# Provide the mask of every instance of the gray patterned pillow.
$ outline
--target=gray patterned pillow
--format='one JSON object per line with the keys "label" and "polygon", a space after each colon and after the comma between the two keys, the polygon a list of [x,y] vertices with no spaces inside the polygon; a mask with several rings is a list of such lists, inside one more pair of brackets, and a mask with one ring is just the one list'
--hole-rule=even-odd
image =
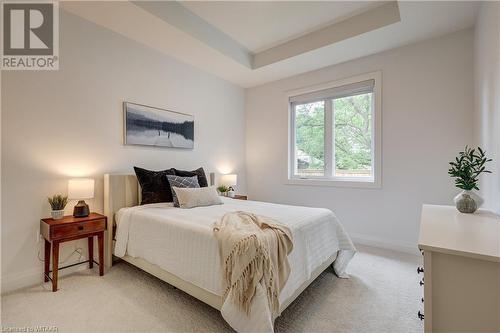
{"label": "gray patterned pillow", "polygon": [[167,175],[168,180],[170,184],[173,198],[173,202],[175,207],[179,207],[179,204],[177,196],[174,190],[174,187],[183,188],[199,188],[198,178],[196,175],[191,177],[183,177],[171,175]]}

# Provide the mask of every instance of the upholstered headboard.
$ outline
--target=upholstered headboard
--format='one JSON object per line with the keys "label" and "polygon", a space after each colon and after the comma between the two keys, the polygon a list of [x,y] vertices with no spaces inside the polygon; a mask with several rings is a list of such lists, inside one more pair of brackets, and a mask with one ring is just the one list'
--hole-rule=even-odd
{"label": "upholstered headboard", "polygon": [[108,268],[112,266],[113,240],[113,229],[115,222],[114,218],[119,209],[126,207],[130,207],[138,205],[140,201],[141,191],[135,174],[104,174],[104,213],[107,217],[107,235],[105,241],[105,267]]}

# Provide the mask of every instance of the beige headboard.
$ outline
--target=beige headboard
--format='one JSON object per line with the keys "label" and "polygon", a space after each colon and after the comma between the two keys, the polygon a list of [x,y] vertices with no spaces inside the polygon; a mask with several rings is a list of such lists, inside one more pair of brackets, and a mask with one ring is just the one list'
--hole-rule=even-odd
{"label": "beige headboard", "polygon": [[140,188],[135,174],[104,174],[104,213],[107,217],[107,235],[105,238],[105,267],[108,268],[112,266],[113,240],[113,227],[115,222],[114,219],[115,214],[119,209],[138,205],[140,200]]}

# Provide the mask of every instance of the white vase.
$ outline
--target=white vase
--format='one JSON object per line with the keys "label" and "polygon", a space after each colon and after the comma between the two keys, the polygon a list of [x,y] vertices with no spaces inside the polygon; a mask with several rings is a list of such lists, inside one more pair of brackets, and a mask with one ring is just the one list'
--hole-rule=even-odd
{"label": "white vase", "polygon": [[[458,210],[465,213],[472,213],[481,206],[484,202],[484,201],[478,194],[471,190],[464,190],[458,194],[454,197],[454,202]],[[471,199],[475,202],[475,207],[471,207],[471,205],[466,202]]]}
{"label": "white vase", "polygon": [[54,220],[62,219],[64,216],[64,209],[62,210],[53,210],[51,211],[51,215]]}

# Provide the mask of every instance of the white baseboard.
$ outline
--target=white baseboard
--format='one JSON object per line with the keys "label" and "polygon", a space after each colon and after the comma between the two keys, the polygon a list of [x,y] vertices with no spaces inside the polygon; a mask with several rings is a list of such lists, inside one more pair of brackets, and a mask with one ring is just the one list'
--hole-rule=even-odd
{"label": "white baseboard", "polygon": [[[41,284],[43,283],[43,267],[37,267],[37,268],[19,273],[15,274],[7,274],[1,277],[1,294],[23,288]],[[72,273],[83,270],[88,269],[88,265],[83,264],[71,267],[59,271],[59,277],[65,276]]]}
{"label": "white baseboard", "polygon": [[399,242],[395,241],[362,234],[354,233],[349,233],[350,236],[354,243],[357,244],[375,247],[385,249],[412,254],[419,254],[418,245],[413,243]]}

